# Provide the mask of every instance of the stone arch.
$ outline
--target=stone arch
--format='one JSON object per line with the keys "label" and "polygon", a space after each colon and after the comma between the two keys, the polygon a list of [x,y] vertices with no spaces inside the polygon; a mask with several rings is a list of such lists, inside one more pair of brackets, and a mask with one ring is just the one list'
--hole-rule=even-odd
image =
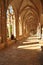
{"label": "stone arch", "polygon": [[30,8],[29,7],[33,9],[37,12],[38,12],[39,15],[39,13],[38,9],[34,8],[33,6],[27,5],[21,10],[20,15],[26,8]]}
{"label": "stone arch", "polygon": [[[40,16],[40,15],[35,9],[30,7],[28,7],[24,8],[24,9],[21,13],[21,14],[25,11],[24,15],[22,16],[23,20],[23,24],[25,22],[27,24],[26,20],[28,20],[26,19],[30,20],[28,19],[30,16],[33,16],[33,18],[31,17],[31,19],[35,18],[37,19],[37,22],[39,22]],[[32,23],[35,24],[36,22]],[[36,25],[34,26],[38,25],[37,23]],[[29,24],[30,22],[27,23]]]}
{"label": "stone arch", "polygon": [[[13,8],[15,14],[15,18],[16,28],[16,33],[18,36],[17,27],[17,23],[19,15],[18,17],[18,11],[15,5],[15,3],[13,6],[12,1],[11,2],[10,0],[9,5],[10,3]],[[8,9],[9,4],[7,7]],[[13,1],[14,1],[15,0],[13,0]],[[16,35],[16,37],[17,37],[17,36]]]}

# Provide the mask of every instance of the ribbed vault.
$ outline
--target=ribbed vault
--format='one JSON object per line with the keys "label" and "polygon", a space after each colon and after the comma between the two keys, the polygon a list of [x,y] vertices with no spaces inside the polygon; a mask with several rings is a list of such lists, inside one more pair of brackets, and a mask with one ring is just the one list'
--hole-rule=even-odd
{"label": "ribbed vault", "polygon": [[40,23],[40,16],[42,12],[42,5],[40,0],[9,0],[9,4],[11,4],[14,10],[15,14],[15,16],[21,17],[22,22],[21,20],[22,24],[24,24],[24,21],[27,27],[28,32],[32,31],[33,29],[35,33],[37,28],[39,21]]}

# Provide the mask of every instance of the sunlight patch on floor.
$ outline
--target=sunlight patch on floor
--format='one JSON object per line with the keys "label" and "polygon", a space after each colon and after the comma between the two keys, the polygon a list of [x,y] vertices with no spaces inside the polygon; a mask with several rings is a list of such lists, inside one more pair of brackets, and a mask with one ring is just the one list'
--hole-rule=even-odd
{"label": "sunlight patch on floor", "polygon": [[30,50],[36,49],[41,50],[41,48],[40,44],[33,44],[31,45],[24,45],[18,46],[18,48],[25,49],[32,49]]}
{"label": "sunlight patch on floor", "polygon": [[28,43],[32,44],[30,43],[36,43],[40,41],[38,40],[27,40],[29,41],[25,40],[27,41],[23,42],[23,44]]}

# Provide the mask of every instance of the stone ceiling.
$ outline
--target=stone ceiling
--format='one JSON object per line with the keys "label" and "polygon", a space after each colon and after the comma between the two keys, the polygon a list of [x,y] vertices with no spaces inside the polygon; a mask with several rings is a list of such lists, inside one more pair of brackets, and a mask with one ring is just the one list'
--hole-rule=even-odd
{"label": "stone ceiling", "polygon": [[27,28],[30,28],[31,31],[33,29],[36,30],[38,22],[39,22],[40,16],[42,13],[42,6],[43,2],[42,4],[43,0],[9,0],[9,4],[11,4],[15,12],[19,13],[19,17],[20,15],[23,22],[25,21],[27,25]]}
{"label": "stone ceiling", "polygon": [[[34,4],[33,6],[36,6],[36,8],[38,8],[40,12],[42,12],[42,5],[41,5],[41,1],[40,0],[9,0],[9,3],[11,3],[12,5],[15,6],[17,9],[22,9],[23,8],[23,6],[25,6],[25,5],[30,3],[30,5],[32,5],[32,3]],[[28,2],[31,1],[32,3]],[[43,0],[42,0],[43,1]],[[24,4],[24,5],[23,5]],[[22,6],[22,7],[21,7]]]}

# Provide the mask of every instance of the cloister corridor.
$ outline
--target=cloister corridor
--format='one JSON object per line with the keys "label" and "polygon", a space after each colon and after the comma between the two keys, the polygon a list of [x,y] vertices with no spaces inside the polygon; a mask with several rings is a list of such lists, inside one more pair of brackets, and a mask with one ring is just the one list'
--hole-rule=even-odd
{"label": "cloister corridor", "polygon": [[0,65],[43,65],[43,0],[0,0]]}

